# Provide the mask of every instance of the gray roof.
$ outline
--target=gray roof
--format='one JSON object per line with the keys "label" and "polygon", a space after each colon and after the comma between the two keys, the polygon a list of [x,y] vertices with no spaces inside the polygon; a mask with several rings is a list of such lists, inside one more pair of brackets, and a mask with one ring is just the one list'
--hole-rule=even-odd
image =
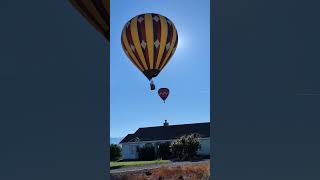
{"label": "gray roof", "polygon": [[143,141],[167,140],[169,140],[176,139],[184,135],[195,133],[199,134],[201,138],[210,137],[210,123],[208,122],[206,123],[184,124],[178,125],[160,126],[152,127],[140,128],[133,134],[129,134],[119,143],[125,143],[136,140]]}

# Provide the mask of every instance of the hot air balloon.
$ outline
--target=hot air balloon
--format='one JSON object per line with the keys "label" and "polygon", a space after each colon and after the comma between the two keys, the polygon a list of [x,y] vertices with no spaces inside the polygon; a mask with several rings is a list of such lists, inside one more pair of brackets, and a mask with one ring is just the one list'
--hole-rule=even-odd
{"label": "hot air balloon", "polygon": [[93,26],[106,38],[109,43],[110,39],[110,0],[69,0],[70,3],[86,18],[89,23]]}
{"label": "hot air balloon", "polygon": [[170,92],[168,88],[161,88],[158,90],[158,94],[164,102],[165,104],[165,101],[169,95],[169,91]]}
{"label": "hot air balloon", "polygon": [[156,77],[162,70],[167,64],[174,53],[177,47],[178,41],[178,36],[177,31],[174,25],[171,20],[164,16],[158,14],[150,13],[146,13],[134,17],[129,21],[125,25],[122,30],[121,41],[123,49],[126,54],[133,64],[147,77],[150,82],[151,90],[155,89],[152,79]]}

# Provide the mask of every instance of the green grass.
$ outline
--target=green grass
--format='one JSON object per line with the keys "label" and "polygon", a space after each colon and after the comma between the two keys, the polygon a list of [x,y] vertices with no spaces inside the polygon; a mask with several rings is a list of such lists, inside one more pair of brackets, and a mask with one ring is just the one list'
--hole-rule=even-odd
{"label": "green grass", "polygon": [[159,164],[171,162],[170,160],[154,160],[152,161],[131,161],[115,162],[110,162],[110,168],[113,169],[124,167],[133,166],[140,166],[152,164]]}

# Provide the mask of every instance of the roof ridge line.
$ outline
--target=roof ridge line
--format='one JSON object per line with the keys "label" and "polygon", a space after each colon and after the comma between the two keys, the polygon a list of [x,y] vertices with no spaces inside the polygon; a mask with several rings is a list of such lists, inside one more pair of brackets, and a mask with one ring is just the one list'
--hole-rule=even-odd
{"label": "roof ridge line", "polygon": [[158,126],[144,127],[138,128],[138,130],[136,132],[140,129],[151,128],[160,127],[164,127],[177,126],[190,125],[199,124],[203,124],[212,123],[210,122],[199,122],[201,123],[196,123],[182,124],[177,124],[165,126],[161,125],[163,126]]}

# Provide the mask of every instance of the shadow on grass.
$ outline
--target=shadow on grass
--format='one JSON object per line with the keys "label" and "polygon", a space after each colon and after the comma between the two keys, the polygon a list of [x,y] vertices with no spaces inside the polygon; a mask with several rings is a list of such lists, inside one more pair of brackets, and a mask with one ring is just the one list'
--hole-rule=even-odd
{"label": "shadow on grass", "polygon": [[122,168],[123,166],[124,165],[120,165],[118,166],[114,166],[110,167],[110,170]]}
{"label": "shadow on grass", "polygon": [[210,156],[194,156],[196,157],[189,158],[185,158],[181,159],[177,158],[172,158],[171,161],[174,162],[199,162],[205,160],[210,160]]}
{"label": "shadow on grass", "polygon": [[134,159],[123,159],[116,161],[119,162],[129,162],[136,161],[140,161],[142,160]]}

